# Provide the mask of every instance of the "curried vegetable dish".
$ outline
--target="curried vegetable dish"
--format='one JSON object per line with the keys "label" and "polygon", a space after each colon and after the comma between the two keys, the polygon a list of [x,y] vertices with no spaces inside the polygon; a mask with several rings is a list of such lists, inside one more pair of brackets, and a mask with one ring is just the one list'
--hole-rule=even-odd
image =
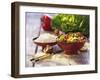
{"label": "curried vegetable dish", "polygon": [[85,38],[80,32],[75,32],[77,33],[70,33],[63,35],[58,36],[57,41],[60,42],[73,43],[78,42],[82,42],[86,39]]}

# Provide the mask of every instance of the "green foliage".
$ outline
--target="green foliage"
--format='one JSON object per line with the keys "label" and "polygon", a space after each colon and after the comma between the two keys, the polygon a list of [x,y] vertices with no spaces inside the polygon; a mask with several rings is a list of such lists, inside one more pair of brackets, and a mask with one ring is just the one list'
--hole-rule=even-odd
{"label": "green foliage", "polygon": [[82,32],[84,35],[89,36],[89,16],[87,15],[82,15],[68,14],[59,14],[55,16],[54,15],[52,22],[52,28],[54,29],[58,29],[66,33],[71,32]]}

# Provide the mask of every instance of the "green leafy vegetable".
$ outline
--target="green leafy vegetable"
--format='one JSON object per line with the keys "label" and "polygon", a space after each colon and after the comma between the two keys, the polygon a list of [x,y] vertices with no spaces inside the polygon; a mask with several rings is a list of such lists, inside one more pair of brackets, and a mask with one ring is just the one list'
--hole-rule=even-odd
{"label": "green leafy vegetable", "polygon": [[52,28],[54,29],[58,29],[66,33],[71,32],[80,32],[87,36],[89,36],[89,15],[82,15],[68,14],[59,14],[55,16],[54,16],[52,20]]}

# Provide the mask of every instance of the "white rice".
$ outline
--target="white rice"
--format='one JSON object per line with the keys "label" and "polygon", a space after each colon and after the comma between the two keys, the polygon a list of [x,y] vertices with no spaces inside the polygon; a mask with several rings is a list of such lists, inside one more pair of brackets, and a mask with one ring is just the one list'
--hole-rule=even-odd
{"label": "white rice", "polygon": [[57,36],[54,35],[49,33],[46,33],[42,34],[39,36],[40,37],[33,41],[37,42],[44,43],[49,43],[56,42],[56,40]]}

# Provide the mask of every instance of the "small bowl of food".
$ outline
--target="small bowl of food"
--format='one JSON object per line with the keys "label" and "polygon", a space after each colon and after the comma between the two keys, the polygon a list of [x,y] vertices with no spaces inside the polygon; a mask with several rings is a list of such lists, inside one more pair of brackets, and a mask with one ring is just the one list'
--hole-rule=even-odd
{"label": "small bowl of food", "polygon": [[56,44],[57,44],[57,40],[56,42],[57,36],[54,35],[49,33],[43,33],[45,34],[41,34],[37,39],[33,40],[34,43],[40,46],[42,46],[42,49],[44,49],[47,45],[52,46]]}
{"label": "small bowl of food", "polygon": [[58,36],[57,41],[59,47],[63,49],[65,54],[71,55],[74,54],[78,54],[78,51],[83,47],[85,42],[86,42],[86,37],[84,36],[79,32],[74,32],[76,33],[70,33],[63,35]]}

